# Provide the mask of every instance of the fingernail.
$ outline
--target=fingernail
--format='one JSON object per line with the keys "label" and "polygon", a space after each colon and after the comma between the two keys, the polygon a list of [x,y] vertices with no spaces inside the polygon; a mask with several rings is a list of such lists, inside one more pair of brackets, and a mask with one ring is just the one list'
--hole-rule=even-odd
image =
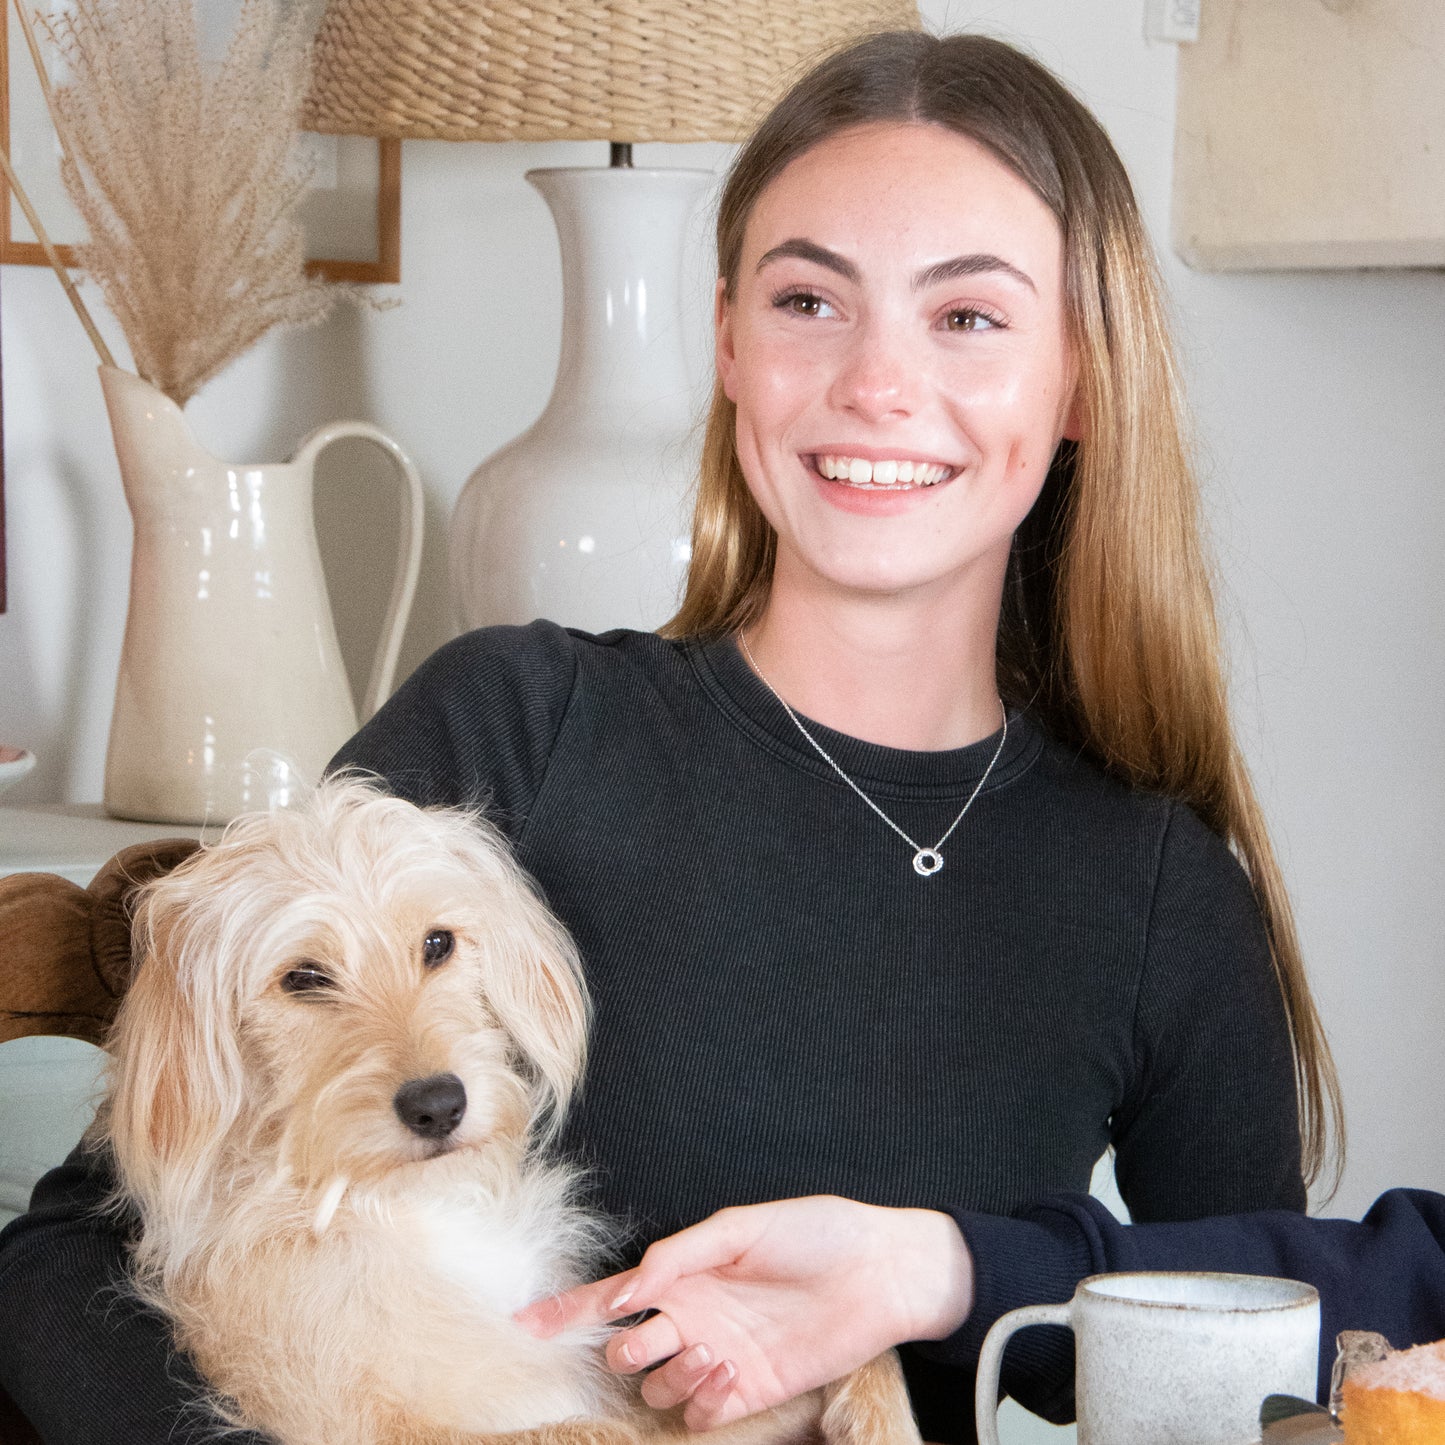
{"label": "fingernail", "polygon": [[635,1281],[626,1286],[618,1295],[609,1302],[608,1309],[612,1311],[620,1310],[632,1298],[637,1286]]}
{"label": "fingernail", "polygon": [[736,1367],[729,1361],[724,1361],[719,1367],[718,1372],[722,1377],[725,1383],[731,1383],[736,1376],[737,1372]]}
{"label": "fingernail", "polygon": [[696,1344],[688,1350],[686,1362],[689,1368],[704,1368],[711,1365],[713,1357],[709,1348],[703,1344]]}
{"label": "fingernail", "polygon": [[619,1354],[621,1358],[626,1364],[633,1365],[638,1364],[630,1343],[623,1343],[619,1348]]}

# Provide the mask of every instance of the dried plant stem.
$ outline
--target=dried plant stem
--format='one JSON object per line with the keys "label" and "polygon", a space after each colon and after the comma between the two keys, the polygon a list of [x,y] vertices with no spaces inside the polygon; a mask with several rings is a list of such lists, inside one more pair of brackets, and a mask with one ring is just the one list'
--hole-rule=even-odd
{"label": "dried plant stem", "polygon": [[13,169],[8,154],[0,147],[0,165],[4,171],[6,179],[27,220],[34,231],[49,261],[98,354],[102,365],[115,367],[114,359],[66,269]]}

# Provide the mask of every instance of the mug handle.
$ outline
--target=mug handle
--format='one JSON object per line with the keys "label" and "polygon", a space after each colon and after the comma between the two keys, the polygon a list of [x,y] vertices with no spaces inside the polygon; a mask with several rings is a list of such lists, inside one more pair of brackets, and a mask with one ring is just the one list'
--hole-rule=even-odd
{"label": "mug handle", "polygon": [[294,456],[293,463],[313,466],[318,454],[336,440],[353,437],[370,441],[389,454],[407,486],[393,588],[382,627],[358,721],[365,723],[392,692],[401,643],[417,587],[422,554],[424,497],[420,475],[407,453],[393,439],[374,425],[358,421],[341,421],[318,428],[307,437]]}
{"label": "mug handle", "polygon": [[997,1418],[999,1403],[999,1377],[1004,1350],[1010,1337],[1021,1328],[1046,1324],[1072,1326],[1072,1304],[1030,1306],[1013,1310],[1000,1317],[988,1331],[980,1353],[976,1376],[975,1407],[978,1445],[999,1445]]}

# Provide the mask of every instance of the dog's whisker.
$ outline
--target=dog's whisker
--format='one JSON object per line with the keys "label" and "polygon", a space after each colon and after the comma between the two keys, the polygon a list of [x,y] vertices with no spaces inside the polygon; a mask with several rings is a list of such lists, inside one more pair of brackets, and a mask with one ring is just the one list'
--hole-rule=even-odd
{"label": "dog's whisker", "polygon": [[350,1182],[345,1176],[337,1176],[326,1188],[312,1222],[312,1232],[319,1237],[325,1233],[332,1221]]}

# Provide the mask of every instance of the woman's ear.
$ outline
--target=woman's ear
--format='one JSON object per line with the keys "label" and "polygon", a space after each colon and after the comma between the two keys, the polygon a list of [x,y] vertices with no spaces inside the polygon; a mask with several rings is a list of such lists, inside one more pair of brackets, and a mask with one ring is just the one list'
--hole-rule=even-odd
{"label": "woman's ear", "polygon": [[736,364],[734,351],[730,309],[725,278],[720,277],[716,283],[714,316],[715,324],[715,366],[718,379],[728,400],[735,400],[733,380]]}

